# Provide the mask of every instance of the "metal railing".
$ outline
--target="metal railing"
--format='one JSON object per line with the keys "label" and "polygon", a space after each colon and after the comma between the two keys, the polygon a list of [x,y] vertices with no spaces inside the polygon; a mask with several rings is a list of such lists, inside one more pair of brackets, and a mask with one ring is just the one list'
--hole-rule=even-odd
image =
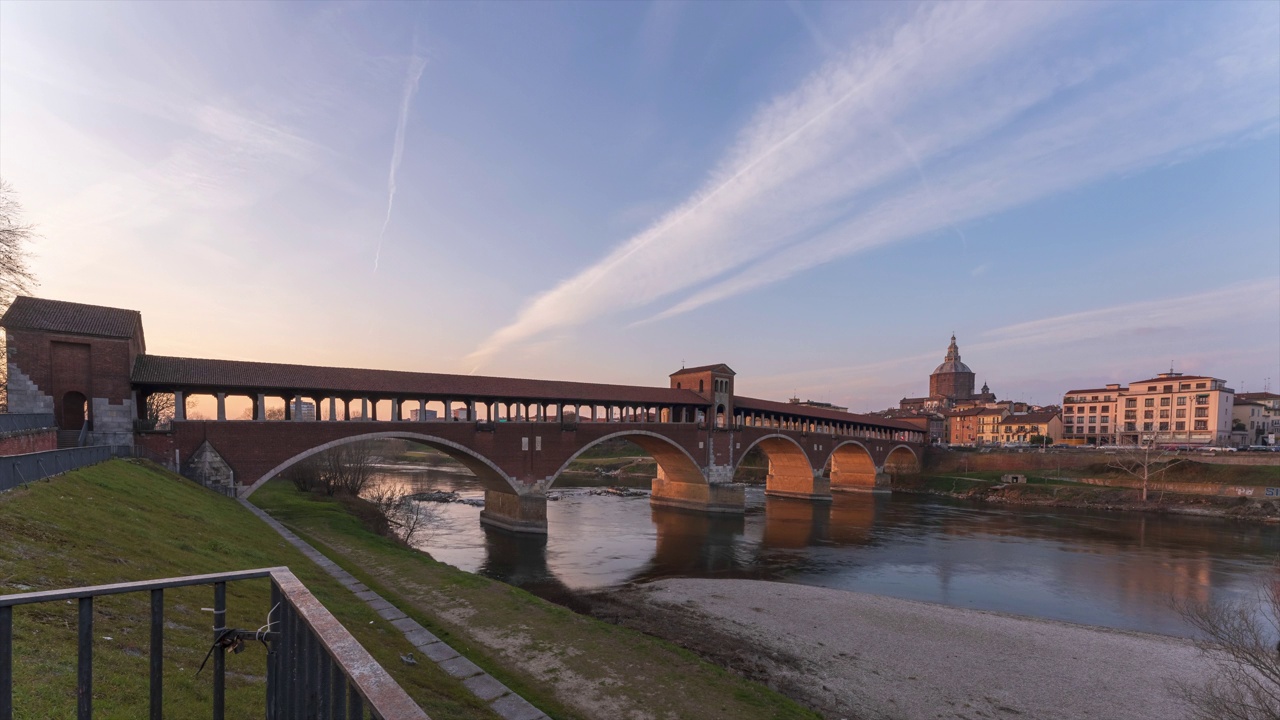
{"label": "metal railing", "polygon": [[[163,718],[164,590],[172,588],[213,585],[212,714],[214,720],[224,719],[225,697],[225,653],[246,640],[261,641],[268,647],[265,717],[269,720],[290,720],[294,718],[331,718],[335,720],[428,720],[427,716],[379,664],[286,567],[279,567],[0,596],[0,720],[13,720],[13,607],[37,603],[78,601],[77,720],[91,720],[93,711],[93,643],[94,599],[101,596],[139,592],[150,592],[149,717],[153,720]],[[255,631],[226,628],[226,583],[270,577],[272,586],[268,623]]]}
{"label": "metal railing", "polygon": [[47,451],[0,457],[0,492],[6,491],[21,485],[101,462],[117,456],[128,456],[131,452],[127,446],[92,446]]}
{"label": "metal railing", "polygon": [[20,414],[0,413],[0,435],[17,432],[41,429],[55,429],[57,425],[54,415],[50,413],[38,413]]}

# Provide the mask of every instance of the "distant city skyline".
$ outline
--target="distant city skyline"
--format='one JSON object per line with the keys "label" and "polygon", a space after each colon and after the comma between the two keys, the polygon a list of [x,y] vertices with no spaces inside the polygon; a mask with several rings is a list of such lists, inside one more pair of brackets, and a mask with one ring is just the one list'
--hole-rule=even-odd
{"label": "distant city skyline", "polygon": [[865,413],[923,394],[953,331],[967,366],[1001,398],[1057,404],[1065,391],[1174,371],[1220,377],[1239,392],[1280,386],[1280,4],[1048,3],[178,4],[7,4],[0,7],[0,170],[41,236],[33,248],[39,296],[141,310],[151,354],[656,385],[681,366],[725,362],[738,372],[737,392],[758,397],[815,399]]}

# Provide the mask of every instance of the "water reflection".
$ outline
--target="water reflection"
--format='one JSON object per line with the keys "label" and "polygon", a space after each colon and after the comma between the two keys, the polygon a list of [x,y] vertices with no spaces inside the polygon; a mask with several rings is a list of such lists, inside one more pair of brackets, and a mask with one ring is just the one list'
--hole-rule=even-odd
{"label": "water reflection", "polygon": [[[665,577],[750,577],[840,588],[939,603],[1143,631],[1188,634],[1171,606],[1173,599],[1208,599],[1251,593],[1267,575],[1280,547],[1280,531],[1276,527],[1191,517],[1103,513],[1061,509],[1007,509],[918,496],[839,495],[829,504],[765,497],[759,488],[750,488],[747,515],[718,516],[650,506],[647,499],[589,495],[585,490],[565,490],[561,501],[548,504],[549,537],[517,536],[478,525],[478,508],[456,504],[439,506],[447,527],[422,544],[436,559],[549,596]],[[483,494],[474,480],[452,472],[430,471],[388,474],[385,480],[416,489],[449,489],[474,498]]]}

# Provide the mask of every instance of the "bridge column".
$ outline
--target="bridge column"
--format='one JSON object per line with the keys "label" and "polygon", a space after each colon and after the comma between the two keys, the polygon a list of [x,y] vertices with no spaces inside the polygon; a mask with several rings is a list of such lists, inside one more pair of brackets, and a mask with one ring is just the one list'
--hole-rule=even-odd
{"label": "bridge column", "polygon": [[180,390],[174,391],[174,420],[186,420],[185,409],[185,393]]}
{"label": "bridge column", "polygon": [[401,408],[400,406],[401,402],[399,398],[392,398],[392,405],[390,421],[397,422],[401,420]]}
{"label": "bridge column", "polygon": [[331,395],[329,398],[329,421],[333,422],[337,420],[337,397]]}
{"label": "bridge column", "polygon": [[361,401],[361,420],[366,421],[370,419],[369,412],[369,403],[368,398],[362,396]]}
{"label": "bridge column", "polygon": [[452,421],[452,400],[448,398],[442,399],[442,402],[444,415],[442,419],[445,421]]}
{"label": "bridge column", "polygon": [[546,508],[547,502],[545,493],[540,490],[532,489],[519,494],[485,489],[485,505],[480,514],[480,523],[513,532],[545,535],[547,531]]}
{"label": "bridge column", "polygon": [[426,399],[419,399],[419,421],[425,422],[426,418],[425,412],[426,412]]}
{"label": "bridge column", "polygon": [[216,394],[217,402],[217,421],[226,421],[225,403],[226,392],[220,392]]}
{"label": "bridge column", "polygon": [[732,482],[733,466],[711,466],[701,471],[691,468],[681,471],[680,465],[672,463],[670,474],[659,464],[657,475],[651,484],[651,505],[673,507],[712,513],[742,514],[745,510],[744,485]]}

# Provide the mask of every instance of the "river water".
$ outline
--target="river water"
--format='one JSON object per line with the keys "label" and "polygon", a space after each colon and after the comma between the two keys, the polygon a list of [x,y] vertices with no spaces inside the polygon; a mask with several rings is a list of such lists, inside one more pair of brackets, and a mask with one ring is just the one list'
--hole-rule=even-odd
{"label": "river water", "polygon": [[[942,604],[1131,630],[1186,636],[1191,634],[1173,607],[1174,600],[1230,599],[1255,594],[1270,574],[1280,551],[1280,527],[1196,517],[984,505],[929,496],[838,494],[830,504],[764,497],[763,487],[748,486],[746,516],[721,517],[650,506],[648,498],[592,495],[585,489],[554,490],[561,500],[548,503],[548,537],[522,537],[480,526],[478,506],[428,503],[439,516],[430,533],[414,543],[436,559],[553,598],[568,591],[601,589],[667,577],[752,578],[844,589]],[[475,478],[444,469],[385,472],[379,480],[419,490],[454,490],[465,498],[484,498]]]}

